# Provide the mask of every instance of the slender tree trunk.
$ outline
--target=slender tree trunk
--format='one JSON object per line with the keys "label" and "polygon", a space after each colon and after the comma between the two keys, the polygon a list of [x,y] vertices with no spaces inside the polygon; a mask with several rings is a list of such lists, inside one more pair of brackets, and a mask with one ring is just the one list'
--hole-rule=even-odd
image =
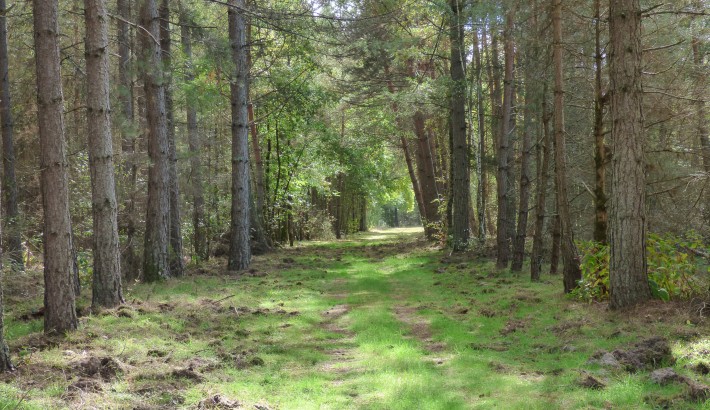
{"label": "slender tree trunk", "polygon": [[89,154],[92,189],[93,235],[93,273],[92,308],[102,307],[113,308],[123,302],[121,282],[120,253],[117,220],[118,209],[116,196],[112,141],[109,92],[108,19],[105,0],[85,0],[86,40],[86,57],[88,89],[87,102],[87,118],[89,142]]}
{"label": "slender tree trunk", "polygon": [[9,67],[8,58],[6,13],[7,9],[5,0],[0,0],[0,42],[0,121],[2,125],[3,173],[2,187],[4,192],[4,203],[6,234],[7,239],[5,247],[5,251],[12,263],[12,268],[24,271],[24,259],[22,247],[21,232],[19,224],[19,212],[17,199],[18,189],[15,174],[14,133],[14,123],[11,109],[12,105],[9,87]]}
{"label": "slender tree trunk", "polygon": [[422,195],[418,179],[417,179],[410,152],[408,147],[407,140],[404,136],[400,136],[400,141],[407,166],[410,179],[415,196],[422,225],[426,227],[426,209]]}
{"label": "slender tree trunk", "polygon": [[169,244],[170,209],[169,193],[169,147],[164,88],[163,84],[161,53],[159,41],[160,37],[160,29],[156,0],[140,0],[141,29],[137,30],[141,42],[142,58],[141,69],[145,92],[147,121],[148,125],[148,152],[150,160],[148,175],[148,191],[143,269],[144,280],[149,282],[171,277],[168,254]]}
{"label": "slender tree trunk", "polygon": [[78,324],[75,308],[74,267],[72,257],[71,225],[69,211],[68,182],[66,151],[66,143],[64,133],[63,96],[61,81],[60,65],[58,14],[58,5],[56,0],[33,0],[35,52],[37,83],[38,122],[41,152],[40,176],[44,214],[44,267],[45,295],[44,333],[63,333],[77,328]]}
{"label": "slender tree trunk", "polygon": [[614,309],[625,308],[646,300],[651,297],[647,274],[646,245],[645,171],[641,73],[642,61],[641,30],[641,12],[639,0],[610,0],[609,18],[610,30],[610,83],[612,131],[611,136],[613,149],[610,226],[610,307]]}
{"label": "slender tree trunk", "polygon": [[451,228],[453,251],[461,251],[466,249],[470,235],[469,222],[470,185],[468,148],[466,132],[465,97],[466,91],[463,53],[465,49],[464,44],[464,30],[462,16],[462,5],[461,0],[451,0],[450,5],[452,12],[450,25],[451,55],[450,73],[452,82],[451,91],[451,112],[452,154],[451,167],[452,173],[451,189],[453,194],[452,203],[452,224]]}
{"label": "slender tree trunk", "polygon": [[519,206],[516,236],[513,245],[513,257],[510,268],[514,271],[518,271],[522,270],[527,232],[528,212],[530,191],[530,167],[532,144],[532,108],[535,100],[534,95],[532,79],[530,75],[530,70],[528,67],[525,85],[525,98],[524,127],[522,135],[522,146],[520,172]]}
{"label": "slender tree trunk", "polygon": [[[14,159],[13,122],[9,89],[6,12],[7,10],[5,0],[0,0],[0,43],[0,122],[2,122],[3,163],[4,171],[2,188],[5,192],[5,207],[6,225],[11,232],[8,236],[8,242],[7,251],[11,252],[11,259],[18,268],[24,269],[22,248],[18,229],[16,239],[12,232],[16,226],[18,216],[17,201],[17,188],[14,170]],[[0,268],[0,372],[13,370],[8,347],[4,338],[4,307],[2,283],[2,272]],[[15,239],[20,243],[14,244]]]}
{"label": "slender tree trunk", "polygon": [[601,0],[595,0],[594,4],[595,26],[595,79],[594,122],[595,152],[595,175],[594,206],[595,210],[594,229],[593,237],[596,242],[607,243],[607,229],[608,221],[607,206],[606,183],[606,168],[607,164],[606,151],[603,123],[603,116],[605,101],[602,89],[602,81],[603,59],[601,44],[601,27],[600,4]]}
{"label": "slender tree trunk", "polygon": [[710,174],[710,137],[708,134],[706,111],[706,101],[702,100],[706,97],[706,78],[708,74],[707,66],[703,61],[703,55],[701,51],[701,39],[698,37],[692,37],[692,47],[693,59],[695,66],[695,78],[696,82],[694,86],[696,93],[694,105],[696,113],[696,128],[698,137],[700,142],[702,162],[705,172]]}
{"label": "slender tree trunk", "polygon": [[5,341],[4,334],[4,307],[2,283],[2,274],[0,271],[0,373],[8,371],[12,371],[14,368],[12,364],[8,347]]}
{"label": "slender tree trunk", "polygon": [[234,75],[231,85],[232,129],[232,180],[231,193],[232,197],[230,245],[228,268],[233,271],[246,269],[249,265],[251,260],[250,239],[250,176],[248,140],[248,75],[246,33],[246,23],[243,13],[240,9],[244,8],[244,0],[229,0],[229,34],[234,66]]}
{"label": "slender tree trunk", "polygon": [[535,229],[531,259],[531,280],[536,281],[540,280],[543,256],[543,245],[544,223],[546,211],[546,198],[549,175],[551,143],[549,128],[549,118],[546,100],[547,96],[546,85],[543,91],[541,104],[542,112],[543,135],[542,148],[538,143],[538,178],[536,200],[536,212]]}
{"label": "slender tree trunk", "polygon": [[[254,249],[258,249],[260,253],[267,253],[272,247],[272,243],[267,235],[265,227],[266,223],[264,216],[265,197],[264,184],[264,169],[260,145],[260,139],[257,125],[255,121],[254,108],[251,96],[251,86],[248,84],[247,94],[248,102],[247,110],[254,162],[254,170],[256,198],[256,204],[252,204],[250,213],[251,217],[251,224],[253,236]],[[252,44],[252,29],[251,20],[247,20],[247,44]],[[251,47],[247,47],[247,64],[249,72],[251,73],[252,63],[252,58]]]}
{"label": "slender tree trunk", "polygon": [[[417,177],[406,137],[404,135],[400,135],[400,142],[403,152],[414,194],[420,216],[421,221],[426,231],[426,209],[419,181]],[[396,89],[391,79],[387,80],[388,89],[391,94],[395,94]],[[399,112],[399,108],[396,102],[391,103],[392,112],[397,116]],[[389,76],[389,66],[385,66],[385,73]],[[397,119],[398,126],[400,122],[399,119]]]}
{"label": "slender tree trunk", "polygon": [[440,222],[440,216],[438,210],[438,198],[435,173],[433,166],[433,160],[430,146],[429,135],[426,131],[424,114],[418,110],[414,115],[413,121],[415,134],[417,138],[417,163],[418,179],[425,212],[424,216],[425,224],[425,232],[428,239],[434,239],[436,233]]}
{"label": "slender tree trunk", "polygon": [[[191,154],[190,159],[190,169],[191,193],[193,205],[192,221],[193,225],[193,244],[194,252],[198,260],[206,261],[209,257],[207,250],[205,212],[205,206],[201,158],[202,144],[198,129],[197,106],[196,102],[192,95],[188,94],[186,100],[186,112],[188,143]],[[191,27],[189,27],[191,22],[180,2],[181,43],[185,58],[184,79],[187,84],[191,84],[195,79],[193,68]]]}
{"label": "slender tree trunk", "polygon": [[[696,101],[693,104],[695,109],[696,131],[699,138],[703,168],[706,174],[706,178],[710,179],[710,137],[708,133],[706,110],[706,101],[703,101],[707,93],[707,81],[706,81],[708,69],[707,65],[703,62],[703,55],[701,51],[701,38],[693,36],[692,41],[692,49],[695,72],[694,96]],[[703,214],[706,226],[710,226],[710,189],[708,189],[706,183],[706,188],[704,192],[705,202],[704,200]]]}
{"label": "slender tree trunk", "polygon": [[565,148],[564,109],[564,91],[563,74],[561,8],[562,10],[561,0],[552,0],[553,53],[554,77],[554,121],[556,176],[557,205],[561,231],[561,251],[563,262],[563,283],[565,293],[571,292],[578,285],[581,275],[578,252],[574,240],[571,218],[567,193],[567,184]]}
{"label": "slender tree trunk", "polygon": [[485,110],[483,96],[482,63],[481,55],[477,30],[473,30],[473,49],[475,70],[477,114],[478,144],[478,149],[476,152],[476,168],[478,179],[477,195],[476,200],[477,204],[478,224],[479,230],[478,234],[481,245],[485,244],[486,232],[486,216],[485,212],[487,205],[487,172],[483,163],[486,155],[485,134]]}
{"label": "slender tree trunk", "polygon": [[[4,311],[3,288],[2,281],[3,283],[3,272],[1,259],[2,251],[0,248],[0,373],[13,370],[14,368],[12,364],[8,347],[5,341],[4,332]],[[0,17],[0,37],[6,37],[6,32],[4,29],[4,17]],[[0,0],[0,12],[5,12],[5,5],[3,0]],[[6,75],[6,70],[1,73]],[[0,45],[0,50],[3,48],[1,43]],[[4,57],[1,53],[0,57]],[[7,53],[3,55],[6,57]],[[1,232],[1,225],[0,227],[0,234]]]}
{"label": "slender tree trunk", "polygon": [[121,263],[123,277],[127,280],[132,280],[138,277],[140,264],[136,249],[136,198],[137,164],[135,160],[136,136],[137,132],[134,122],[133,93],[130,23],[131,18],[130,0],[117,0],[117,11],[120,18],[117,24],[117,33],[119,62],[118,66],[119,88],[118,98],[120,110],[120,130],[121,134],[123,162],[122,167],[122,175],[126,179],[125,190],[126,196],[123,214],[119,214],[119,227],[126,237],[126,241]]}
{"label": "slender tree trunk", "polygon": [[165,96],[168,148],[169,202],[169,234],[170,238],[169,257],[170,271],[172,276],[178,277],[184,275],[183,244],[181,230],[180,196],[177,163],[177,154],[172,86],[172,46],[170,25],[169,21],[170,15],[169,0],[163,0],[159,9],[160,23],[160,35],[161,57],[164,79],[163,83]]}
{"label": "slender tree trunk", "polygon": [[512,7],[506,14],[506,24],[504,32],[505,43],[504,47],[505,53],[504,84],[501,129],[498,142],[498,191],[499,211],[497,233],[497,243],[498,247],[497,268],[506,268],[511,256],[511,242],[514,230],[515,219],[514,215],[515,211],[513,202],[511,198],[512,192],[511,188],[513,182],[510,177],[512,166],[512,135],[514,131],[514,101],[515,87],[513,74],[515,55],[512,35],[514,14]]}

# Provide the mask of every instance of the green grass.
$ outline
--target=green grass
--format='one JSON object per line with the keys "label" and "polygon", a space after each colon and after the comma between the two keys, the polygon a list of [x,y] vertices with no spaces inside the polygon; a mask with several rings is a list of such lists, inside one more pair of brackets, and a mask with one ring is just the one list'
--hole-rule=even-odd
{"label": "green grass", "polygon": [[[227,276],[218,260],[201,267],[205,273],[155,284],[139,284],[126,288],[127,308],[82,318],[80,329],[52,346],[42,346],[41,320],[21,321],[20,316],[41,306],[41,293],[16,298],[10,285],[8,294],[7,335],[19,371],[0,377],[0,409],[57,409],[84,406],[109,409],[148,406],[155,408],[195,408],[200,401],[217,394],[251,408],[257,403],[280,409],[536,409],[657,408],[710,409],[710,404],[686,400],[686,387],[677,383],[662,387],[650,382],[647,371],[631,374],[585,364],[594,351],[624,348],[650,335],[663,335],[672,342],[678,372],[708,385],[708,377],[694,373],[689,367],[710,362],[709,326],[683,310],[684,306],[654,304],[628,314],[608,312],[603,305],[580,303],[564,297],[560,278],[546,276],[541,283],[531,283],[526,275],[495,270],[491,261],[470,254],[452,257],[415,238],[421,234],[408,229],[362,234],[343,241],[307,243],[254,259],[255,275]],[[113,379],[82,375],[76,364],[90,356],[115,358],[123,371]],[[603,379],[608,387],[597,391],[579,386],[584,373]],[[92,377],[98,388],[66,394],[67,386]],[[191,368],[196,377],[181,372]]]}

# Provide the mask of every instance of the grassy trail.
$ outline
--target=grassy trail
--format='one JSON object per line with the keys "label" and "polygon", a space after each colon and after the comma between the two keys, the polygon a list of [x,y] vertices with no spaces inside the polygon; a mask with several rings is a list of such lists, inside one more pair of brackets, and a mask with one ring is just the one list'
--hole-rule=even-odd
{"label": "grassy trail", "polygon": [[[490,261],[469,255],[453,257],[419,240],[420,231],[403,229],[363,234],[346,241],[311,243],[256,258],[251,270],[240,275],[224,274],[222,260],[193,271],[188,277],[157,284],[137,284],[127,290],[128,305],[117,310],[83,317],[80,330],[60,340],[48,339],[38,333],[42,321],[26,313],[41,305],[41,291],[26,295],[32,278],[7,278],[8,336],[19,369],[13,374],[0,376],[0,409],[104,408],[109,409],[241,408],[274,409],[536,409],[657,408],[710,409],[710,402],[687,401],[687,386],[675,382],[663,387],[650,381],[648,372],[629,373],[586,363],[595,351],[626,347],[653,334],[667,337],[672,345],[676,371],[705,384],[710,380],[688,368],[710,360],[708,324],[684,313],[678,305],[656,303],[625,315],[607,312],[604,305],[578,303],[562,296],[560,278],[545,277],[542,283],[531,283],[527,277],[496,271]],[[607,386],[600,390],[579,385],[585,375],[593,375]]]}

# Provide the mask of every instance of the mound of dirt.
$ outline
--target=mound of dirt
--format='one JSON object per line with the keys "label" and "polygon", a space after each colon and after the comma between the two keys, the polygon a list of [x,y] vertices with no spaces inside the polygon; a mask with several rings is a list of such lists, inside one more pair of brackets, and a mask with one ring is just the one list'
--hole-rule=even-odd
{"label": "mound of dirt", "polygon": [[103,381],[108,382],[117,378],[119,374],[123,374],[123,369],[120,363],[111,357],[98,357],[92,356],[75,363],[71,366],[81,375],[90,378],[101,378]]}
{"label": "mound of dirt", "polygon": [[197,408],[199,410],[213,410],[235,409],[241,407],[241,405],[238,401],[234,400],[230,400],[218,394],[207,398],[199,402]]}
{"label": "mound of dirt", "polygon": [[579,385],[586,388],[598,390],[606,387],[606,383],[599,379],[591,375],[587,374],[579,381]]}
{"label": "mound of dirt", "polygon": [[617,349],[612,352],[599,351],[594,354],[587,363],[600,365],[614,368],[621,367],[630,372],[634,372],[646,370],[653,370],[664,364],[672,364],[676,361],[672,355],[670,347],[667,340],[661,337],[653,337],[635,344],[631,349],[625,350]]}
{"label": "mound of dirt", "polygon": [[653,337],[635,344],[633,348],[626,351],[617,349],[612,353],[617,360],[624,366],[627,371],[633,372],[643,370],[654,369],[663,364],[671,364],[675,362],[671,352],[670,346],[667,340],[661,337]]}

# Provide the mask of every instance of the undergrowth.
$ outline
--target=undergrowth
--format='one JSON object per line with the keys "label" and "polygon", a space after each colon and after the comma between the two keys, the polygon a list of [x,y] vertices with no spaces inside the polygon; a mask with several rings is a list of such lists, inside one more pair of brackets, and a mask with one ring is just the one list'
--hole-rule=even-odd
{"label": "undergrowth", "polygon": [[[710,250],[704,245],[701,237],[692,231],[682,237],[668,234],[664,235],[648,234],[646,248],[649,286],[654,297],[664,301],[672,299],[687,300],[697,296],[708,297],[710,271],[710,260],[707,260]],[[581,256],[582,279],[571,295],[576,298],[589,301],[593,300],[600,301],[609,299],[609,246],[595,241],[579,241],[578,245]]]}
{"label": "undergrowth", "polygon": [[[494,262],[472,254],[450,255],[418,239],[421,231],[393,230],[361,234],[346,241],[309,243],[256,258],[251,270],[235,277],[224,272],[221,259],[193,268],[186,277],[155,284],[132,284],[126,287],[127,304],[118,309],[81,317],[81,329],[57,340],[41,335],[41,273],[6,276],[8,338],[18,371],[0,376],[0,409],[42,409],[89,408],[122,409],[230,408],[226,404],[261,409],[531,409],[656,408],[710,409],[710,403],[689,399],[687,387],[676,382],[662,387],[650,380],[648,370],[632,373],[588,363],[597,350],[624,349],[650,336],[661,335],[671,343],[677,373],[703,384],[710,382],[698,369],[710,365],[707,322],[684,304],[655,302],[627,313],[609,312],[603,303],[571,301],[562,294],[561,278],[546,276],[537,284],[525,276],[495,269]],[[593,390],[579,383],[587,374],[603,380],[605,387]],[[79,304],[82,309],[89,304],[85,294]]]}

